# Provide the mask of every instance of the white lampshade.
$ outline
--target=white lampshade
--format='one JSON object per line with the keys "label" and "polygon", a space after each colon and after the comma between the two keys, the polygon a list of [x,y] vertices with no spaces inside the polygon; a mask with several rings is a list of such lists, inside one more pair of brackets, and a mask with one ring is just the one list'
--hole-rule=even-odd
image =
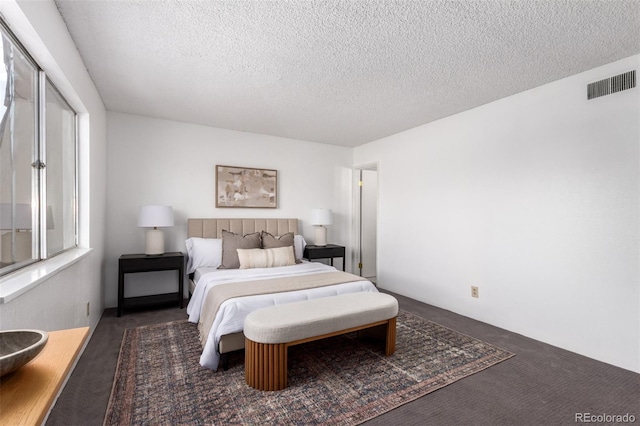
{"label": "white lampshade", "polygon": [[156,228],[161,227],[170,227],[174,225],[173,211],[171,206],[148,205],[140,207],[138,218],[138,227],[154,228],[146,231],[146,243],[145,254],[150,255],[159,255],[164,253],[164,235],[162,231]]}
{"label": "white lampshade", "polygon": [[172,206],[148,205],[140,207],[138,217],[138,227],[150,227],[154,228],[161,227],[170,227],[174,226],[174,222]]}
{"label": "white lampshade", "polygon": [[332,225],[333,223],[332,213],[331,209],[326,209],[318,208],[312,210],[311,219],[311,225]]}

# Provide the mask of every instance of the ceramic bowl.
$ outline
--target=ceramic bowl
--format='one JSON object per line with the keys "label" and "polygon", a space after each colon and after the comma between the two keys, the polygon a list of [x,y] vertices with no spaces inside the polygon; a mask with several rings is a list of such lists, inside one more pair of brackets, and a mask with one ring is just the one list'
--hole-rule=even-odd
{"label": "ceramic bowl", "polygon": [[48,339],[48,332],[37,330],[8,330],[4,331],[0,331],[0,377],[15,371],[33,359],[39,354],[46,344]]}

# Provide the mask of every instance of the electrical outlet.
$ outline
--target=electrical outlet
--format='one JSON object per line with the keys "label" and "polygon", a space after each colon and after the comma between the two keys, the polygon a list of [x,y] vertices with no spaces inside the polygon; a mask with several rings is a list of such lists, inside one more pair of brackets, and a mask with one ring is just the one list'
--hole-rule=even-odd
{"label": "electrical outlet", "polygon": [[86,316],[89,316],[90,314],[90,302],[87,302],[86,307]]}
{"label": "electrical outlet", "polygon": [[479,298],[479,291],[477,286],[471,286],[471,296],[475,298]]}

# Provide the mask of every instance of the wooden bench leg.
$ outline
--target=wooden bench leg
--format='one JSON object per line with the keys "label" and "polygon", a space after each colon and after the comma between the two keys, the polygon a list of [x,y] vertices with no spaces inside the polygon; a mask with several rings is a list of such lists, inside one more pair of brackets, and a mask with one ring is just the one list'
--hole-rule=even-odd
{"label": "wooden bench leg", "polygon": [[383,342],[383,349],[386,356],[390,356],[395,352],[396,340],[396,331],[397,319],[395,317],[370,327],[362,329],[357,332],[357,336],[360,338],[372,338]]}
{"label": "wooden bench leg", "polygon": [[245,378],[248,385],[259,390],[271,391],[283,389],[287,387],[287,344],[264,344],[245,339]]}
{"label": "wooden bench leg", "polygon": [[385,348],[385,355],[388,356],[392,355],[395,351],[396,341],[396,317],[395,317],[388,320],[386,329]]}

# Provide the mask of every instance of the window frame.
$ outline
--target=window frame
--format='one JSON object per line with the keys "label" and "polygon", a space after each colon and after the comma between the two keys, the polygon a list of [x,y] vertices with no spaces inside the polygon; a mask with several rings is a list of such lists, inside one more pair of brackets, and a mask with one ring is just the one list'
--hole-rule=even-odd
{"label": "window frame", "polygon": [[[41,80],[39,83],[39,93],[42,94],[42,106],[39,111],[42,117],[43,124],[40,128],[39,155],[40,160],[44,159],[45,168],[43,168],[40,177],[40,183],[41,189],[39,193],[40,198],[39,211],[40,222],[39,225],[42,230],[40,233],[40,260],[44,260],[78,247],[79,243],[79,212],[78,208],[79,174],[79,155],[78,157],[79,145],[78,135],[79,129],[79,115],[62,93],[44,71],[40,69]],[[49,255],[47,243],[48,239],[47,234],[47,193],[46,188],[47,177],[46,162],[47,164],[46,115],[46,107],[47,99],[46,95],[47,83],[73,113],[73,148],[74,152],[73,185],[73,217],[74,241],[73,246],[65,248]]]}
{"label": "window frame", "polygon": [[[44,70],[33,57],[13,32],[2,15],[0,15],[0,33],[13,43],[13,48],[18,50],[35,70],[36,74],[35,91],[35,98],[34,130],[35,134],[34,141],[31,185],[32,189],[31,199],[32,217],[32,257],[0,268],[0,296],[8,290],[6,282],[14,275],[23,270],[29,270],[47,260],[79,248],[80,233],[79,188],[79,123],[80,115]],[[73,213],[73,226],[74,240],[73,245],[62,249],[50,254],[47,251],[47,205],[46,154],[47,144],[46,135],[47,107],[47,84],[58,95],[73,114],[73,139],[72,143],[74,152],[72,209]],[[76,255],[61,256],[61,260],[70,256],[74,260],[77,256],[84,257],[88,251],[84,250]],[[6,297],[0,297],[0,303],[4,303]],[[39,282],[38,277],[33,284]],[[62,266],[58,264],[57,269]]]}

